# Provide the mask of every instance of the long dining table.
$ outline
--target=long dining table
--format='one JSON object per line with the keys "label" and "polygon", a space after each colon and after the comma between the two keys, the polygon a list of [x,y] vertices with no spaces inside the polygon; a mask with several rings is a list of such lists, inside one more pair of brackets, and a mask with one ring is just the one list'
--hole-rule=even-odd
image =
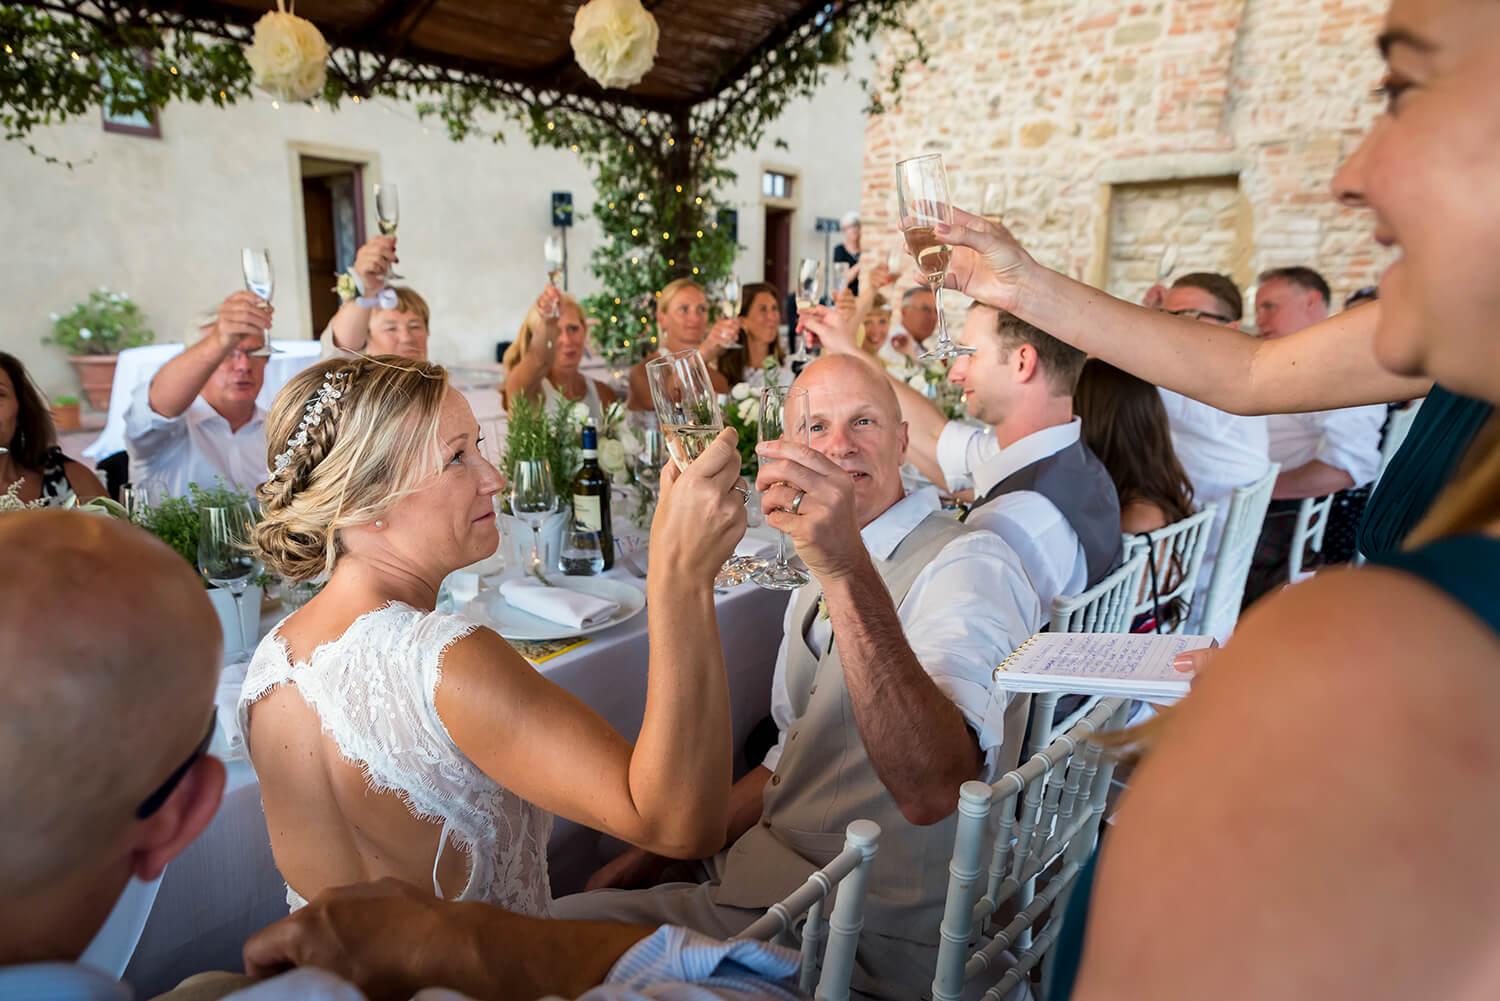
{"label": "long dining table", "polygon": [[[255,772],[234,748],[228,734],[220,732],[214,744],[228,758],[229,777],[224,800],[212,823],[154,884],[132,883],[86,958],[99,967],[118,974],[142,997],[152,997],[197,971],[240,969],[240,948],[250,933],[286,914],[283,883],[273,860]],[[715,601],[730,691],[737,776],[746,769],[742,748],[749,731],[768,714],[771,680],[788,594],[745,584],[716,592]],[[589,643],[537,664],[537,670],[587,703],[628,740],[637,737],[644,710],[649,652],[648,611],[591,636]],[[600,833],[557,818],[549,847],[549,866],[554,897],[579,890],[593,871],[624,847]],[[233,681],[220,687],[221,725],[233,693]],[[644,588],[644,583],[617,566],[607,576]],[[272,614],[263,625],[267,629],[279,616]]]}

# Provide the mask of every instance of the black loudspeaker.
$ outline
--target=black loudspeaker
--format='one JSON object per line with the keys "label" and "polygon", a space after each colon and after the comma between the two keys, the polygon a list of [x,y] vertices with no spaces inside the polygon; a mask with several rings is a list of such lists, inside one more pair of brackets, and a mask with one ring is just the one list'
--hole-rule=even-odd
{"label": "black loudspeaker", "polygon": [[551,193],[551,226],[564,228],[573,226],[573,205],[571,192],[560,191]]}
{"label": "black loudspeaker", "polygon": [[717,211],[717,221],[720,229],[727,229],[730,240],[736,242],[738,237],[738,213],[735,209],[722,208]]}

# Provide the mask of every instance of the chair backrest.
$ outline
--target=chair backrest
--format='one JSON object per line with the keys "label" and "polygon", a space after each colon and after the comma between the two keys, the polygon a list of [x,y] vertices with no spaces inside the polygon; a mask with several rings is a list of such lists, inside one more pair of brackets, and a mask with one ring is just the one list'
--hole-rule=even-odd
{"label": "chair backrest", "polygon": [[1303,499],[1300,504],[1290,546],[1288,563],[1289,571],[1288,580],[1294,583],[1302,577],[1304,562],[1309,553],[1316,554],[1321,551],[1325,534],[1335,495],[1331,493],[1319,497]]}
{"label": "chair backrest", "polygon": [[[847,826],[844,850],[788,897],[770,907],[764,915],[735,937],[768,941],[781,938],[804,912],[807,916],[801,935],[801,970],[798,984],[803,992],[810,992],[818,971],[818,945],[827,939],[815,996],[818,1001],[847,1001],[859,935],[862,925],[868,877],[880,834],[880,826],[871,820],[856,820]],[[830,921],[823,920],[824,899],[838,887]]]}
{"label": "chair backrest", "polygon": [[[1141,614],[1164,609],[1174,601],[1179,601],[1185,610],[1170,624],[1158,622],[1160,632],[1176,634],[1182,631],[1188,619],[1188,609],[1196,592],[1197,580],[1217,506],[1209,503],[1203,510],[1153,532],[1124,537],[1127,556],[1138,550],[1149,552],[1143,583],[1128,617],[1131,622]],[[1152,562],[1156,572],[1156,592],[1153,598],[1152,577]]]}
{"label": "chair backrest", "polygon": [[1381,457],[1377,482],[1382,477],[1388,465],[1404,441],[1424,400],[1418,400],[1390,414],[1382,439],[1380,453]]}
{"label": "chair backrest", "polygon": [[1204,614],[1197,629],[1204,635],[1226,636],[1237,620],[1252,559],[1280,467],[1273,462],[1261,480],[1233,490],[1205,602]]}
{"label": "chair backrest", "polygon": [[1058,596],[1054,598],[1049,627],[1051,632],[1127,632],[1130,624],[1132,608],[1145,571],[1146,553],[1144,548],[1127,557],[1121,566],[1087,591],[1073,596]]}
{"label": "chair backrest", "polygon": [[[960,1001],[966,984],[988,969],[999,978],[983,996],[999,999],[1025,981],[1055,939],[1064,909],[1058,898],[1067,891],[1094,848],[1115,764],[1088,736],[1122,726],[1129,711],[1128,699],[1102,699],[1076,724],[1019,767],[992,784],[970,781],[960,787],[958,821],[932,991],[933,1001]],[[1000,906],[1015,901],[1015,916],[1002,928],[987,928]],[[983,849],[991,831],[997,832],[990,850],[988,876],[981,886]],[[971,953],[975,932],[989,931],[991,941]],[[1025,891],[1044,873],[1047,885],[1031,898]],[[1049,915],[1040,932],[1025,941],[1043,913]],[[1011,961],[1001,957],[1006,950],[1020,948]],[[999,823],[988,822],[993,811]]]}

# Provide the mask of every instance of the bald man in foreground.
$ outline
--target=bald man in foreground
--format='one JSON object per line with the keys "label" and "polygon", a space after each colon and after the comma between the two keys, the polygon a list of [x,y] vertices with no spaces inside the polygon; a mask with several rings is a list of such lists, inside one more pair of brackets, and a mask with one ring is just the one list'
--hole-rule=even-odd
{"label": "bald man in foreground", "polygon": [[795,382],[809,393],[811,448],[784,441],[762,444],[759,482],[768,524],[789,534],[815,578],[790,600],[773,682],[772,711],[780,739],[762,763],[734,785],[724,852],[702,863],[703,883],[671,883],[644,890],[664,869],[664,861],[633,850],[596,874],[591,886],[613,887],[556,901],[555,916],[683,925],[719,938],[733,936],[840,851],[848,822],[874,819],[883,829],[872,874],[854,988],[867,996],[918,998],[931,984],[959,791],[964,780],[991,778],[1015,764],[1024,722],[990,686],[992,669],[1043,623],[1039,601],[1014,551],[995,534],[966,527],[941,510],[934,489],[905,495],[899,471],[907,449],[907,430],[888,380],[857,360],[833,355],[810,364]]}
{"label": "bald man in foreground", "polygon": [[0,857],[0,997],[112,997],[119,988],[112,979],[73,964],[102,925],[131,876],[152,880],[213,819],[226,777],[221,762],[205,755],[222,648],[217,619],[197,573],[170,548],[130,524],[76,512],[30,511],[0,515]]}

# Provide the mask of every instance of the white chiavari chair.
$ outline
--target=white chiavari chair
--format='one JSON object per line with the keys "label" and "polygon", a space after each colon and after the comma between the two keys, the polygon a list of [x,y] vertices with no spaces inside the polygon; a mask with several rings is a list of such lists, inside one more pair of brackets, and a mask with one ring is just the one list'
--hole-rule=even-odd
{"label": "white chiavari chair", "polygon": [[[802,913],[807,915],[801,934],[801,966],[799,988],[810,993],[817,977],[816,1001],[847,1001],[854,966],[856,949],[862,925],[868,876],[878,845],[880,826],[871,820],[856,820],[847,826],[844,850],[788,897],[770,907],[765,914],[736,937],[766,941],[782,939]],[[838,887],[830,920],[823,919],[824,900]],[[826,938],[821,977],[817,974],[819,964],[818,949]]]}
{"label": "white chiavari chair", "polygon": [[1260,535],[1280,466],[1273,462],[1260,480],[1233,491],[1201,618],[1194,632],[1221,638],[1227,637],[1237,620],[1256,544]]}
{"label": "white chiavari chair", "polygon": [[1122,565],[1091,588],[1077,595],[1069,596],[1059,595],[1053,599],[1049,628],[1053,632],[1128,632],[1131,610],[1145,572],[1146,556],[1143,550],[1127,556]]}
{"label": "white chiavari chair", "polygon": [[[1175,634],[1183,631],[1196,589],[1198,576],[1217,506],[1209,503],[1202,511],[1152,532],[1123,537],[1127,557],[1137,551],[1147,551],[1149,555],[1142,586],[1137,592],[1137,600],[1128,613],[1127,624],[1149,611],[1156,615],[1160,633]],[[1175,601],[1180,601],[1184,611],[1169,624],[1161,622],[1161,610],[1169,607]],[[1155,587],[1152,578],[1153,565],[1155,570]]]}
{"label": "white chiavari chair", "polygon": [[[993,784],[971,781],[961,787],[958,808],[959,817],[932,992],[933,1001],[961,1001],[966,986],[988,972],[992,983],[982,997],[987,1001],[998,1001],[1026,981],[1057,938],[1068,890],[1094,848],[1114,766],[1088,736],[1122,726],[1130,704],[1125,699],[1103,699],[1064,734]],[[991,927],[993,916],[1009,903],[1015,915],[1002,927]],[[981,870],[983,850],[993,830],[987,875]],[[975,950],[973,943],[984,933],[989,940]],[[1029,892],[1040,877],[1045,882],[1038,893]]]}
{"label": "white chiavari chair", "polygon": [[1288,563],[1288,583],[1295,583],[1312,572],[1304,572],[1303,566],[1310,554],[1319,554],[1321,550],[1335,496],[1331,493],[1312,498],[1304,498],[1300,504],[1290,545]]}

